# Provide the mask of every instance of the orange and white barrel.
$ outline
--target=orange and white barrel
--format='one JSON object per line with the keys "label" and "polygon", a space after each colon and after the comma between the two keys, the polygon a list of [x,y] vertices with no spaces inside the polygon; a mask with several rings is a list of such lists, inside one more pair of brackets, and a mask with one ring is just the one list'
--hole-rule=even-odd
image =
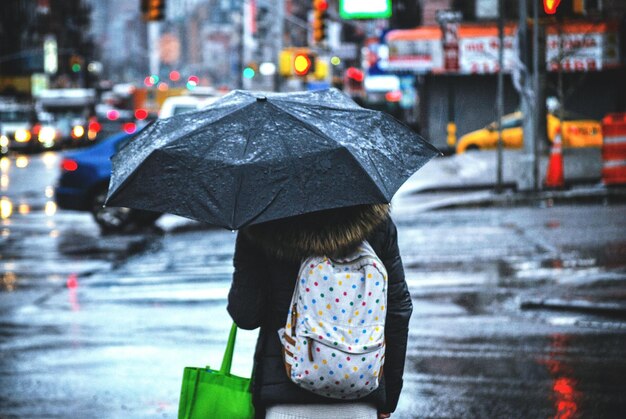
{"label": "orange and white barrel", "polygon": [[602,158],[603,162],[602,173],[602,180],[604,185],[621,185],[626,184],[626,113],[612,113],[604,117],[602,123],[603,135]]}

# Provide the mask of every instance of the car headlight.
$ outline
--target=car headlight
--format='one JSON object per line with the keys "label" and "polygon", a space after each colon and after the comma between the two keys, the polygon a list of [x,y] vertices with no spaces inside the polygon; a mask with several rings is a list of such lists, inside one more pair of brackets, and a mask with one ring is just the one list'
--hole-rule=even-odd
{"label": "car headlight", "polygon": [[27,142],[31,139],[31,135],[29,131],[25,129],[19,129],[15,131],[14,137],[16,141],[22,143]]}
{"label": "car headlight", "polygon": [[0,147],[8,147],[9,143],[9,140],[7,136],[3,135],[1,135],[0,138]]}
{"label": "car headlight", "polygon": [[49,143],[54,141],[56,133],[55,134],[55,130],[53,127],[45,126],[47,127],[42,127],[39,132],[38,138],[39,142],[44,143]]}
{"label": "car headlight", "polygon": [[80,125],[77,125],[73,127],[72,132],[72,137],[76,139],[80,138],[84,135],[85,131],[84,127]]}

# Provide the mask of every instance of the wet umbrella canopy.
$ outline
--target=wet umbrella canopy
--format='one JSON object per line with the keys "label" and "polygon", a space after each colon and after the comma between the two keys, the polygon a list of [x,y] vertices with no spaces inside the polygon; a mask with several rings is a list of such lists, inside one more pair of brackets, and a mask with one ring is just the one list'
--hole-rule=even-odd
{"label": "wet umbrella canopy", "polygon": [[179,115],[157,121],[145,128],[112,158],[113,168],[107,204],[170,213],[233,229],[257,223],[315,211],[352,205],[390,202],[397,189],[415,172],[439,152],[407,127],[385,113],[362,108],[337,89],[313,92],[269,93],[233,91],[204,110]]}

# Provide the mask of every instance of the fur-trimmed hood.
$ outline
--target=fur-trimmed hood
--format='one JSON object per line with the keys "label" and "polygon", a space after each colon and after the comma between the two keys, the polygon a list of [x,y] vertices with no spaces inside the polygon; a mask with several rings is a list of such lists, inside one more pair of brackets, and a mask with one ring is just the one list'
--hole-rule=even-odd
{"label": "fur-trimmed hood", "polygon": [[347,254],[359,245],[378,225],[389,217],[389,204],[362,205],[321,211],[253,225],[245,228],[240,231],[265,249],[271,255],[281,259],[300,260],[305,257],[314,256],[323,256],[338,257]]}

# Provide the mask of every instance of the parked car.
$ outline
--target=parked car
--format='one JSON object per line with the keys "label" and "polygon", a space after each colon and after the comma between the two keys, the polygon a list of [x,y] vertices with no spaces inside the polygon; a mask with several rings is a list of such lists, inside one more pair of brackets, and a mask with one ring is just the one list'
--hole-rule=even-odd
{"label": "parked car", "polygon": [[201,109],[213,103],[219,99],[219,96],[210,96],[206,97],[200,96],[193,96],[189,95],[187,96],[173,96],[166,98],[159,112],[158,118],[161,119],[166,118],[183,113],[189,112]]}
{"label": "parked car", "polygon": [[[584,119],[566,112],[562,128],[562,143],[564,147],[601,147],[603,140],[600,120]],[[493,149],[497,147],[498,136],[497,123],[493,122],[483,128],[463,135],[457,143],[456,148],[457,154],[472,150]],[[521,112],[504,115],[502,125],[502,139],[504,148],[521,148],[523,144],[523,132],[522,128],[523,116]],[[547,132],[549,141],[553,141],[561,124],[558,117],[549,113],[547,117]]]}
{"label": "parked car", "polygon": [[96,118],[93,111],[95,104],[95,93],[94,89],[72,88],[46,89],[37,93],[35,106],[38,116],[38,120],[45,126],[50,127],[54,130],[56,145],[63,147],[89,146],[96,140],[101,127]]}
{"label": "parked car", "polygon": [[62,209],[82,211],[87,211],[91,213],[103,232],[112,232],[121,230],[131,224],[142,226],[151,226],[162,214],[153,212],[119,207],[104,207],[112,168],[111,166],[110,157],[128,141],[133,137],[124,133],[120,133],[107,138],[92,146],[81,150],[64,154],[61,164],[61,174],[55,189],[55,197],[58,207]]}

